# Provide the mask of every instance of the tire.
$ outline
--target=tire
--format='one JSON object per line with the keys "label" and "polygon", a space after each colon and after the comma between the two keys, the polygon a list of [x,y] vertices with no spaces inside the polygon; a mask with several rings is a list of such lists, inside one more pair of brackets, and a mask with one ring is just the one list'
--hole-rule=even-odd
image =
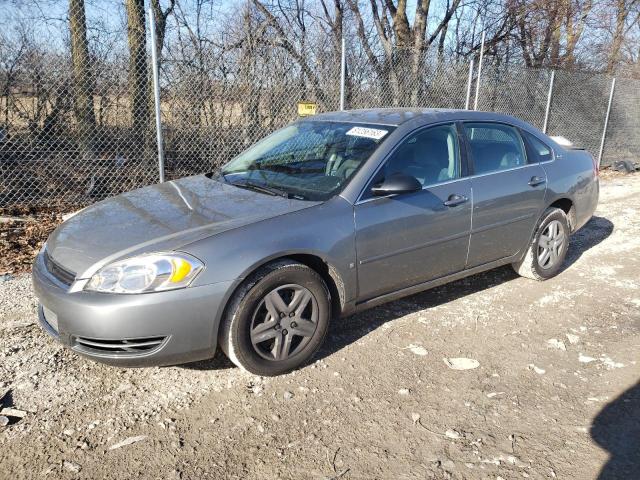
{"label": "tire", "polygon": [[235,365],[253,374],[264,376],[274,376],[289,372],[308,362],[322,344],[326,336],[331,315],[331,302],[329,290],[321,276],[307,265],[286,259],[268,264],[250,277],[237,289],[227,307],[220,331],[220,344],[223,351]]}
{"label": "tire", "polygon": [[[564,211],[558,208],[548,208],[541,217],[532,239],[522,260],[512,264],[515,271],[521,276],[540,281],[548,279],[558,274],[565,259],[569,243],[570,229],[568,219]],[[544,245],[548,245],[549,256],[546,255]]]}

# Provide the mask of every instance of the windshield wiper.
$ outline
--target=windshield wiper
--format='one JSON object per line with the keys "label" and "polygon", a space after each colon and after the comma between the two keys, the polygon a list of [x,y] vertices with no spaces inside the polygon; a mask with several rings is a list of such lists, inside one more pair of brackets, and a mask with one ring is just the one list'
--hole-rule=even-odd
{"label": "windshield wiper", "polygon": [[285,198],[291,198],[291,194],[289,192],[274,187],[261,185],[250,182],[245,181],[243,182],[235,182],[230,184],[241,188],[245,188],[274,196],[281,196]]}

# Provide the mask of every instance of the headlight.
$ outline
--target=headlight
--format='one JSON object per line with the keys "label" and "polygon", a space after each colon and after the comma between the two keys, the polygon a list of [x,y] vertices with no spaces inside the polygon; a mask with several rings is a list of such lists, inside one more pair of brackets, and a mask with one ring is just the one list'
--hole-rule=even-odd
{"label": "headlight", "polygon": [[99,292],[129,294],[170,290],[188,286],[205,266],[198,259],[183,253],[160,253],[134,257],[107,265],[94,274],[84,289]]}

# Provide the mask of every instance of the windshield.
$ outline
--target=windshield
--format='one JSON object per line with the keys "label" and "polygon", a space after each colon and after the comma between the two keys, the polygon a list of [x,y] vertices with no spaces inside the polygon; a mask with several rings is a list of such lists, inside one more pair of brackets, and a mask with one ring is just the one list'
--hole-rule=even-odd
{"label": "windshield", "polygon": [[253,189],[268,194],[280,195],[307,200],[326,200],[340,191],[359,168],[392,131],[394,127],[336,122],[306,121],[293,124],[275,132],[251,147],[224,166],[220,172],[222,180],[240,187]]}

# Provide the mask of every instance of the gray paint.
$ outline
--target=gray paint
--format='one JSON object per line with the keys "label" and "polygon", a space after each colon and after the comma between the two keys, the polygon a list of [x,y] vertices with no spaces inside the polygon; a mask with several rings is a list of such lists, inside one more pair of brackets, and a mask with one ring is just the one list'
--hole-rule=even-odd
{"label": "gray paint", "polygon": [[[313,255],[326,263],[339,290],[340,308],[343,315],[519,259],[524,253],[542,211],[559,198],[573,201],[572,222],[573,231],[588,221],[597,205],[598,187],[591,156],[583,151],[564,149],[535,128],[515,118],[495,113],[449,110],[381,109],[339,112],[319,115],[306,121],[326,120],[397,126],[338,196],[322,203],[292,200],[245,190],[198,176],[140,189],[98,203],[63,223],[50,237],[46,245],[51,258],[81,278],[69,289],[55,280],[45,269],[40,255],[36,260],[32,279],[40,302],[58,315],[60,341],[75,349],[73,336],[109,339],[169,336],[161,349],[148,356],[99,356],[97,360],[126,365],[170,364],[213,356],[224,308],[234,291],[250,273],[274,258],[295,255]],[[466,120],[504,122],[528,131],[543,139],[556,153],[553,161],[490,174],[470,176],[424,188],[421,192],[382,198],[360,198],[375,173],[398,143],[418,128],[439,123]],[[186,252],[204,261],[205,269],[189,287],[181,290],[137,295],[111,295],[82,291],[85,280],[106,263],[142,253],[173,250]],[[452,194],[464,195],[470,200],[454,208],[442,204]],[[533,187],[528,183],[534,175],[546,181]]]}
{"label": "gray paint", "polygon": [[538,164],[512,169],[475,176],[470,179],[474,193],[473,226],[471,234],[469,254],[467,266],[472,267],[520,252],[527,243],[542,211],[545,206],[543,202],[545,190],[545,183],[532,187],[527,184],[533,176],[546,177],[544,169]]}
{"label": "gray paint", "polygon": [[[149,356],[144,355],[126,356],[109,356],[91,357],[103,362],[127,366],[165,365],[205,359],[212,356],[212,346],[216,345],[217,329],[212,313],[218,309],[231,282],[213,284],[202,287],[194,287],[178,290],[139,295],[112,295],[89,292],[79,292],[71,293],[51,279],[39,255],[34,264],[32,273],[35,293],[41,303],[58,316],[59,332],[53,336],[66,346],[78,351],[73,336],[79,336],[101,339],[126,339],[162,336],[170,337],[160,350]],[[43,324],[45,319],[40,311],[40,320]]]}
{"label": "gray paint", "polygon": [[169,250],[179,250],[181,246],[247,224],[313,206],[314,203],[269,196],[214,181],[204,176],[195,176],[138,189],[100,202],[82,211],[53,232],[47,242],[47,247],[52,258],[76,274],[78,278],[88,278],[100,267],[109,262],[141,253]]}
{"label": "gray paint", "polygon": [[376,296],[462,270],[465,266],[471,223],[472,201],[452,208],[442,205],[453,192],[471,198],[471,185],[468,179],[461,179],[414,193],[391,198],[374,198],[355,205],[356,241],[359,281],[359,300],[366,300]]}

